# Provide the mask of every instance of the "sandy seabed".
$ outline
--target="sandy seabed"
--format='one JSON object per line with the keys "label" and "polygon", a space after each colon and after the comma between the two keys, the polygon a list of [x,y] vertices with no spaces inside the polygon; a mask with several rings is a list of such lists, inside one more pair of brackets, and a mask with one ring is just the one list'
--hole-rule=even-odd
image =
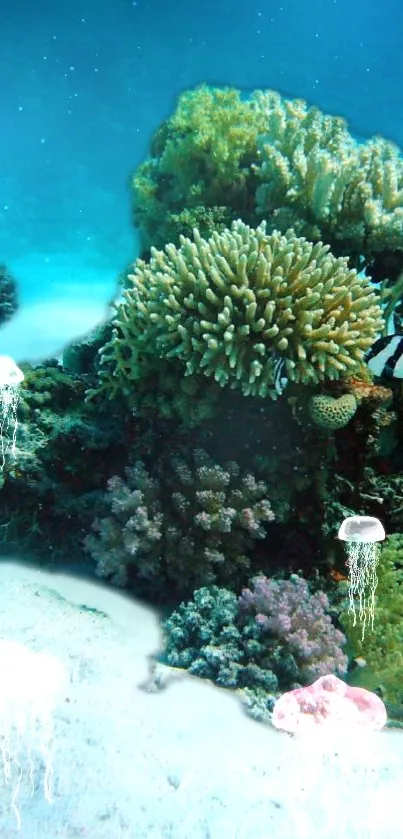
{"label": "sandy seabed", "polygon": [[[74,839],[306,839],[402,839],[403,833],[401,798],[403,787],[403,732],[390,730],[379,731],[370,739],[335,745],[330,751],[311,741],[298,741],[247,717],[237,696],[182,672],[156,666],[154,657],[161,645],[158,613],[102,585],[65,574],[53,574],[4,558],[0,564],[0,635],[36,652],[46,651],[60,662],[67,676],[52,714],[54,751],[51,802],[44,796],[44,758],[36,741],[30,755],[35,770],[31,779],[24,770],[16,803],[21,823],[19,829],[13,805],[15,770],[9,781],[0,773],[0,839]],[[17,755],[30,753],[22,731]],[[0,750],[4,731],[5,720],[0,717]],[[45,739],[52,734],[45,724]]]}

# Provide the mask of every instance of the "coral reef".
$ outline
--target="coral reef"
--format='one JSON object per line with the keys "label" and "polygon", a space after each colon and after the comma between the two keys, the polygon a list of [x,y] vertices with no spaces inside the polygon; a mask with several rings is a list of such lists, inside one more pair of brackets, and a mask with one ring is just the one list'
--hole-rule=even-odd
{"label": "coral reef", "polygon": [[125,418],[110,407],[107,415],[84,404],[84,396],[92,378],[66,372],[56,360],[50,360],[36,367],[23,363],[24,380],[20,387],[18,412],[19,424],[16,442],[15,458],[7,456],[0,478],[2,501],[0,521],[0,544],[34,550],[50,558],[63,557],[70,561],[72,554],[80,558],[80,540],[90,525],[97,508],[98,498],[111,471],[111,464],[117,465],[124,456]]}
{"label": "coral reef", "polygon": [[293,227],[298,233],[315,241],[321,239],[340,252],[349,254],[357,259],[363,255],[367,265],[377,252],[403,250],[403,162],[398,148],[378,136],[362,144],[355,143],[343,119],[323,114],[315,107],[309,108],[303,100],[285,100],[274,91],[258,94],[259,109],[267,114],[267,133],[260,141],[261,161],[257,170],[261,183],[256,192],[257,214],[269,219],[273,228],[283,230]]}
{"label": "coral reef", "polygon": [[211,584],[216,582],[237,584],[251,570],[251,562],[248,553],[255,541],[266,537],[265,524],[272,522],[274,518],[264,482],[256,480],[250,472],[242,472],[235,462],[219,465],[202,450],[196,450],[191,453],[172,453],[155,463],[151,472],[141,460],[126,469],[126,480],[116,476],[110,479],[105,499],[110,514],[95,521],[94,532],[85,538],[85,547],[95,560],[98,575],[110,578],[115,585],[122,586],[129,584],[131,571],[154,597],[169,592],[173,595],[186,596],[202,583]]}
{"label": "coral reef", "polygon": [[375,339],[383,323],[377,296],[370,284],[349,267],[346,259],[333,257],[328,248],[320,243],[314,245],[290,232],[283,236],[277,233],[267,235],[264,223],[256,231],[239,221],[205,241],[195,229],[192,240],[181,237],[180,248],[168,244],[163,252],[153,249],[150,263],[137,260],[124,300],[118,307],[112,338],[101,351],[101,387],[128,392],[151,373],[158,359],[176,359],[181,363],[186,376],[203,373],[221,385],[240,390],[245,395],[276,398],[278,391],[278,364],[283,362],[288,380],[306,385],[339,378],[359,370],[365,351]]}
{"label": "coral reef", "polygon": [[203,235],[209,235],[221,225],[226,227],[238,215],[247,221],[250,213],[251,195],[251,182],[256,180],[251,167],[253,162],[257,163],[257,137],[264,129],[265,116],[252,108],[235,88],[214,88],[203,85],[193,90],[186,91],[180,96],[175,111],[156,133],[151,143],[151,157],[140,165],[132,177],[133,205],[134,221],[141,231],[142,249],[147,251],[151,246],[162,247],[168,242],[178,243],[180,234],[197,226]]}
{"label": "coral reef", "polygon": [[296,575],[292,575],[289,580],[274,580],[261,575],[252,579],[252,588],[244,588],[239,601],[240,610],[246,613],[253,614],[258,625],[287,646],[297,663],[301,679],[306,683],[330,672],[346,674],[348,659],[341,649],[346,639],[342,632],[335,628],[329,615],[329,601],[327,595],[321,591],[311,594],[306,580]]}
{"label": "coral reef", "polygon": [[[256,718],[264,718],[277,690],[289,690],[333,671],[347,679],[367,679],[403,719],[400,685],[403,548],[403,392],[399,380],[375,381],[366,364],[366,352],[393,317],[398,329],[402,319],[403,257],[403,162],[398,149],[378,136],[358,144],[343,120],[268,90],[244,96],[236,89],[203,86],[183,93],[174,112],[154,135],[150,156],[132,177],[133,216],[140,233],[141,258],[122,275],[113,318],[64,350],[63,365],[52,358],[36,368],[24,365],[15,461],[7,454],[1,476],[0,548],[38,546],[54,562],[75,556],[94,572],[173,612],[164,624],[166,661],[227,687],[240,689]],[[361,641],[346,611],[344,556],[334,537],[342,518],[353,514],[378,516],[390,536],[381,557],[374,629]],[[16,309],[15,284],[3,268],[4,317],[0,286],[0,323]],[[345,651],[367,664],[354,671]]]}
{"label": "coral reef", "polygon": [[140,230],[143,256],[152,247],[161,247],[168,242],[178,243],[180,234],[197,226],[205,236],[238,218],[254,226],[264,217],[270,231],[294,228],[296,233],[314,241],[323,240],[338,254],[349,254],[356,264],[376,265],[377,279],[390,276],[388,265],[394,260],[400,272],[403,266],[403,161],[398,147],[378,136],[361,143],[356,142],[342,118],[325,114],[300,99],[285,99],[273,90],[255,91],[246,99],[235,88],[220,88],[203,85],[181,95],[174,113],[156,132],[151,145],[151,155],[132,176],[134,221]]}
{"label": "coral reef", "polygon": [[289,580],[269,580],[263,576],[255,578],[252,584],[254,590],[245,589],[239,599],[230,591],[216,586],[204,587],[194,592],[192,600],[179,606],[163,624],[164,646],[162,660],[172,666],[187,668],[192,674],[211,679],[222,686],[261,689],[271,692],[309,683],[316,676],[335,671],[342,674],[347,670],[347,659],[342,650],[345,639],[342,633],[334,627],[327,612],[328,602],[323,592],[311,594],[305,580],[294,574]]}

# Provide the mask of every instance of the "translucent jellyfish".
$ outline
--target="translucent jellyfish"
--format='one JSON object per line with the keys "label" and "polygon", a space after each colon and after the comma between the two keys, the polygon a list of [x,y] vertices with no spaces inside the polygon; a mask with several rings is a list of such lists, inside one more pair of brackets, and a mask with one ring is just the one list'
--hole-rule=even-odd
{"label": "translucent jellyfish", "polygon": [[[28,790],[32,796],[41,778],[46,801],[52,802],[53,753],[55,746],[54,738],[53,711],[60,700],[68,682],[67,674],[61,662],[45,651],[31,650],[15,640],[0,639],[0,775],[2,767],[5,784],[10,787],[11,803],[19,829],[21,822],[18,803],[20,794],[26,795]],[[2,808],[4,803],[4,787],[2,787]]]}
{"label": "translucent jellyfish", "polygon": [[16,435],[18,426],[17,411],[19,396],[19,387],[24,378],[24,374],[18,367],[12,358],[5,356],[0,356],[0,401],[1,405],[0,428],[0,438],[1,456],[0,471],[4,468],[6,454],[10,451],[15,458]]}
{"label": "translucent jellyfish", "polygon": [[376,571],[379,558],[379,543],[385,539],[385,531],[380,521],[376,517],[356,515],[346,518],[342,523],[338,532],[338,538],[346,542],[347,554],[347,564],[349,571],[349,611],[353,613],[354,627],[356,623],[356,601],[358,597],[358,610],[359,618],[362,622],[362,638],[364,638],[366,623],[370,620],[373,629],[375,605],[375,594],[378,580]]}

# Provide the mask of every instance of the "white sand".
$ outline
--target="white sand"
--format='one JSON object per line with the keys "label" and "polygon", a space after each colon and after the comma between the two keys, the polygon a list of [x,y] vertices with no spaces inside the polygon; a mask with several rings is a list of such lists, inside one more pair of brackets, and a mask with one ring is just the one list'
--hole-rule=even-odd
{"label": "white sand", "polygon": [[3,560],[0,564],[0,635],[37,651],[44,650],[57,658],[68,672],[67,684],[54,715],[56,749],[54,759],[53,802],[44,799],[41,775],[36,778],[32,797],[23,788],[19,798],[21,829],[17,831],[15,815],[10,806],[12,789],[1,781],[0,819],[2,839],[76,839],[253,839],[345,839],[402,839],[400,794],[403,778],[403,734],[387,730],[376,734],[374,742],[354,749],[323,761],[309,744],[297,743],[268,726],[256,723],[245,715],[236,696],[181,673],[171,679],[168,675],[164,689],[152,690],[152,656],[160,647],[158,614],[106,587],[64,575],[54,575]]}

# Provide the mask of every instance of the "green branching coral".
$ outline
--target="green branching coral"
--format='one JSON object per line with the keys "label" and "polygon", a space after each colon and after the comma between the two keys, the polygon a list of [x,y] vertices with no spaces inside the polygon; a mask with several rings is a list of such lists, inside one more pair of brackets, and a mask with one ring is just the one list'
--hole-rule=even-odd
{"label": "green branching coral", "polygon": [[107,515],[94,523],[94,532],[86,537],[85,546],[96,562],[98,575],[110,578],[116,586],[128,585],[131,569],[138,581],[146,581],[145,590],[155,596],[167,596],[167,591],[188,594],[198,585],[220,581],[238,583],[247,576],[252,567],[248,553],[255,541],[266,537],[265,525],[274,519],[265,483],[256,479],[251,472],[242,472],[234,461],[221,466],[200,449],[188,453],[175,453],[156,462],[152,474],[141,460],[126,469],[126,480],[116,476],[110,479],[105,501]]}
{"label": "green branching coral", "polygon": [[376,294],[367,280],[348,267],[347,259],[334,257],[322,243],[313,244],[289,231],[284,236],[277,232],[267,235],[264,222],[255,230],[238,220],[231,227],[204,240],[196,229],[192,239],[181,237],[179,249],[170,243],[163,252],[152,249],[151,262],[137,261],[122,303],[118,307],[112,339],[103,349],[101,357],[101,387],[127,392],[145,377],[158,358],[179,360],[186,376],[198,375],[202,372],[220,385],[240,390],[244,395],[276,398],[275,378],[277,363],[283,359],[289,380],[306,384],[341,378],[360,367],[366,349],[372,344],[383,323]]}
{"label": "green branching coral", "polygon": [[291,226],[299,233],[315,240],[322,239],[338,250],[356,257],[364,256],[367,262],[378,252],[403,250],[403,161],[398,148],[380,137],[374,138],[361,145],[355,142],[342,119],[324,114],[300,100],[286,100],[273,91],[255,94],[255,101],[261,112],[267,112],[266,133],[260,140],[260,162],[256,171],[261,181],[256,193],[256,205],[258,216],[270,219],[270,227],[285,230]]}
{"label": "green branching coral", "polygon": [[239,91],[232,88],[215,88],[202,85],[181,95],[173,115],[162,125],[153,138],[150,158],[143,163],[134,174],[131,181],[135,224],[140,228],[143,248],[160,247],[170,241],[177,242],[180,234],[186,228],[197,226],[204,234],[209,233],[220,224],[227,224],[238,215],[247,216],[252,184],[256,179],[251,166],[253,162],[257,163],[257,137],[264,129],[264,115],[257,109],[252,109],[248,101],[243,100]]}

